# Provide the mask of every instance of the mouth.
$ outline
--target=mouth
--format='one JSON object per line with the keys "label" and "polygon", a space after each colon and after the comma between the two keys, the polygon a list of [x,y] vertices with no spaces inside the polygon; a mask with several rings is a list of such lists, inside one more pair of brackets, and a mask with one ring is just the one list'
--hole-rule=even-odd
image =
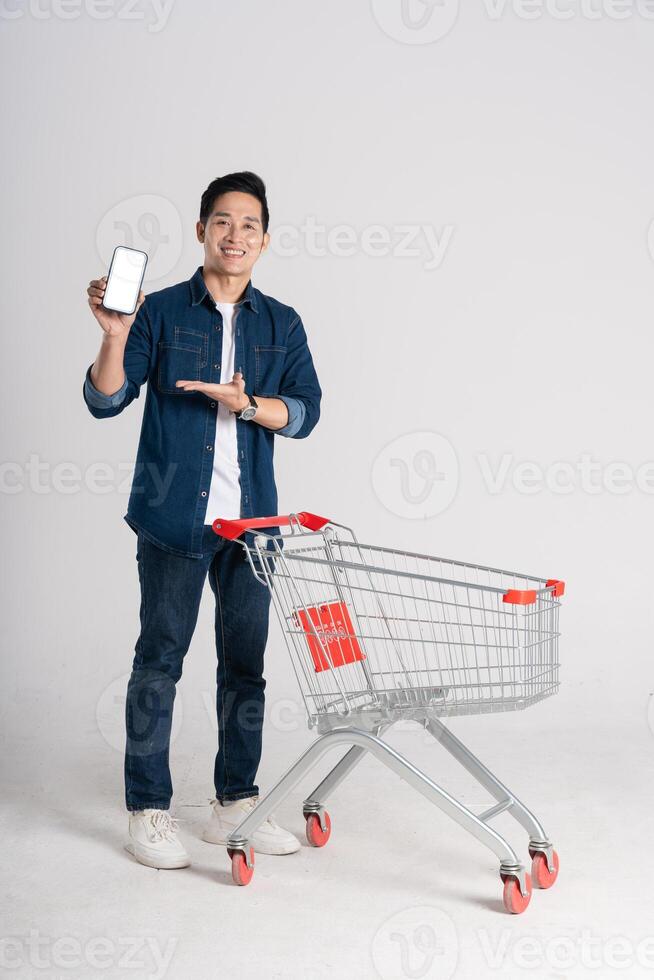
{"label": "mouth", "polygon": [[233,259],[237,259],[241,258],[245,256],[245,251],[241,249],[222,246],[220,249],[221,253],[228,258]]}

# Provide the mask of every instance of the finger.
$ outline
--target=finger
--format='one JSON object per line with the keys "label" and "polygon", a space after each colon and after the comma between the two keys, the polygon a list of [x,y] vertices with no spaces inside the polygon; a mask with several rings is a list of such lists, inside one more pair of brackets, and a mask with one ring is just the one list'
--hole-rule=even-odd
{"label": "finger", "polygon": [[90,296],[98,296],[103,297],[105,290],[101,288],[90,286],[87,290],[87,294]]}
{"label": "finger", "polygon": [[206,383],[200,382],[205,388],[210,389],[211,393],[215,393],[217,397],[227,395],[232,392],[232,382],[226,383]]}
{"label": "finger", "polygon": [[184,388],[184,390],[197,390],[202,391],[206,387],[206,383],[194,381],[182,380],[178,380],[176,383],[176,387]]}
{"label": "finger", "polygon": [[88,303],[93,307],[102,306],[102,299],[98,297],[93,296],[89,296]]}
{"label": "finger", "polygon": [[231,380],[241,381],[243,377],[241,373],[240,372],[236,372],[235,374],[234,372],[233,379]]}

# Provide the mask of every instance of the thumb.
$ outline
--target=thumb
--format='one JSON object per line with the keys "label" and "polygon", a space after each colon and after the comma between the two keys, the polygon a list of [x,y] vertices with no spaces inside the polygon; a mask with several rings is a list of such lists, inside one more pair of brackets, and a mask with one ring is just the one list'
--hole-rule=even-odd
{"label": "thumb", "polygon": [[235,372],[233,376],[233,381],[238,381],[242,380],[243,377],[241,372]]}

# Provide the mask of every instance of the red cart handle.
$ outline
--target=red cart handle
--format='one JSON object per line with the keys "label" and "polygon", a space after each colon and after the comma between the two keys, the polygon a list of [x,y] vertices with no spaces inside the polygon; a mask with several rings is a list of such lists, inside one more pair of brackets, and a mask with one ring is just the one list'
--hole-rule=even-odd
{"label": "red cart handle", "polygon": [[281,516],[259,517],[244,519],[225,519],[217,518],[212,524],[213,529],[216,534],[229,540],[238,539],[244,531],[256,528],[284,526],[288,526],[296,522],[312,531],[317,531],[329,523],[329,519],[306,512],[300,512],[296,514]]}

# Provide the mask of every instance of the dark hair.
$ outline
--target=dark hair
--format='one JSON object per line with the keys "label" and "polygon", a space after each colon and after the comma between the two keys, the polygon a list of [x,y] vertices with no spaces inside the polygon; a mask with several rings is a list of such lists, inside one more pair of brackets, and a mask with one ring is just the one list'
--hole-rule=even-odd
{"label": "dark hair", "polygon": [[261,203],[263,233],[267,233],[269,222],[269,212],[264,181],[254,172],[244,171],[230,174],[214,179],[209,185],[202,195],[200,207],[199,220],[205,225],[210,215],[215,200],[220,196],[226,193],[235,191],[250,194]]}

